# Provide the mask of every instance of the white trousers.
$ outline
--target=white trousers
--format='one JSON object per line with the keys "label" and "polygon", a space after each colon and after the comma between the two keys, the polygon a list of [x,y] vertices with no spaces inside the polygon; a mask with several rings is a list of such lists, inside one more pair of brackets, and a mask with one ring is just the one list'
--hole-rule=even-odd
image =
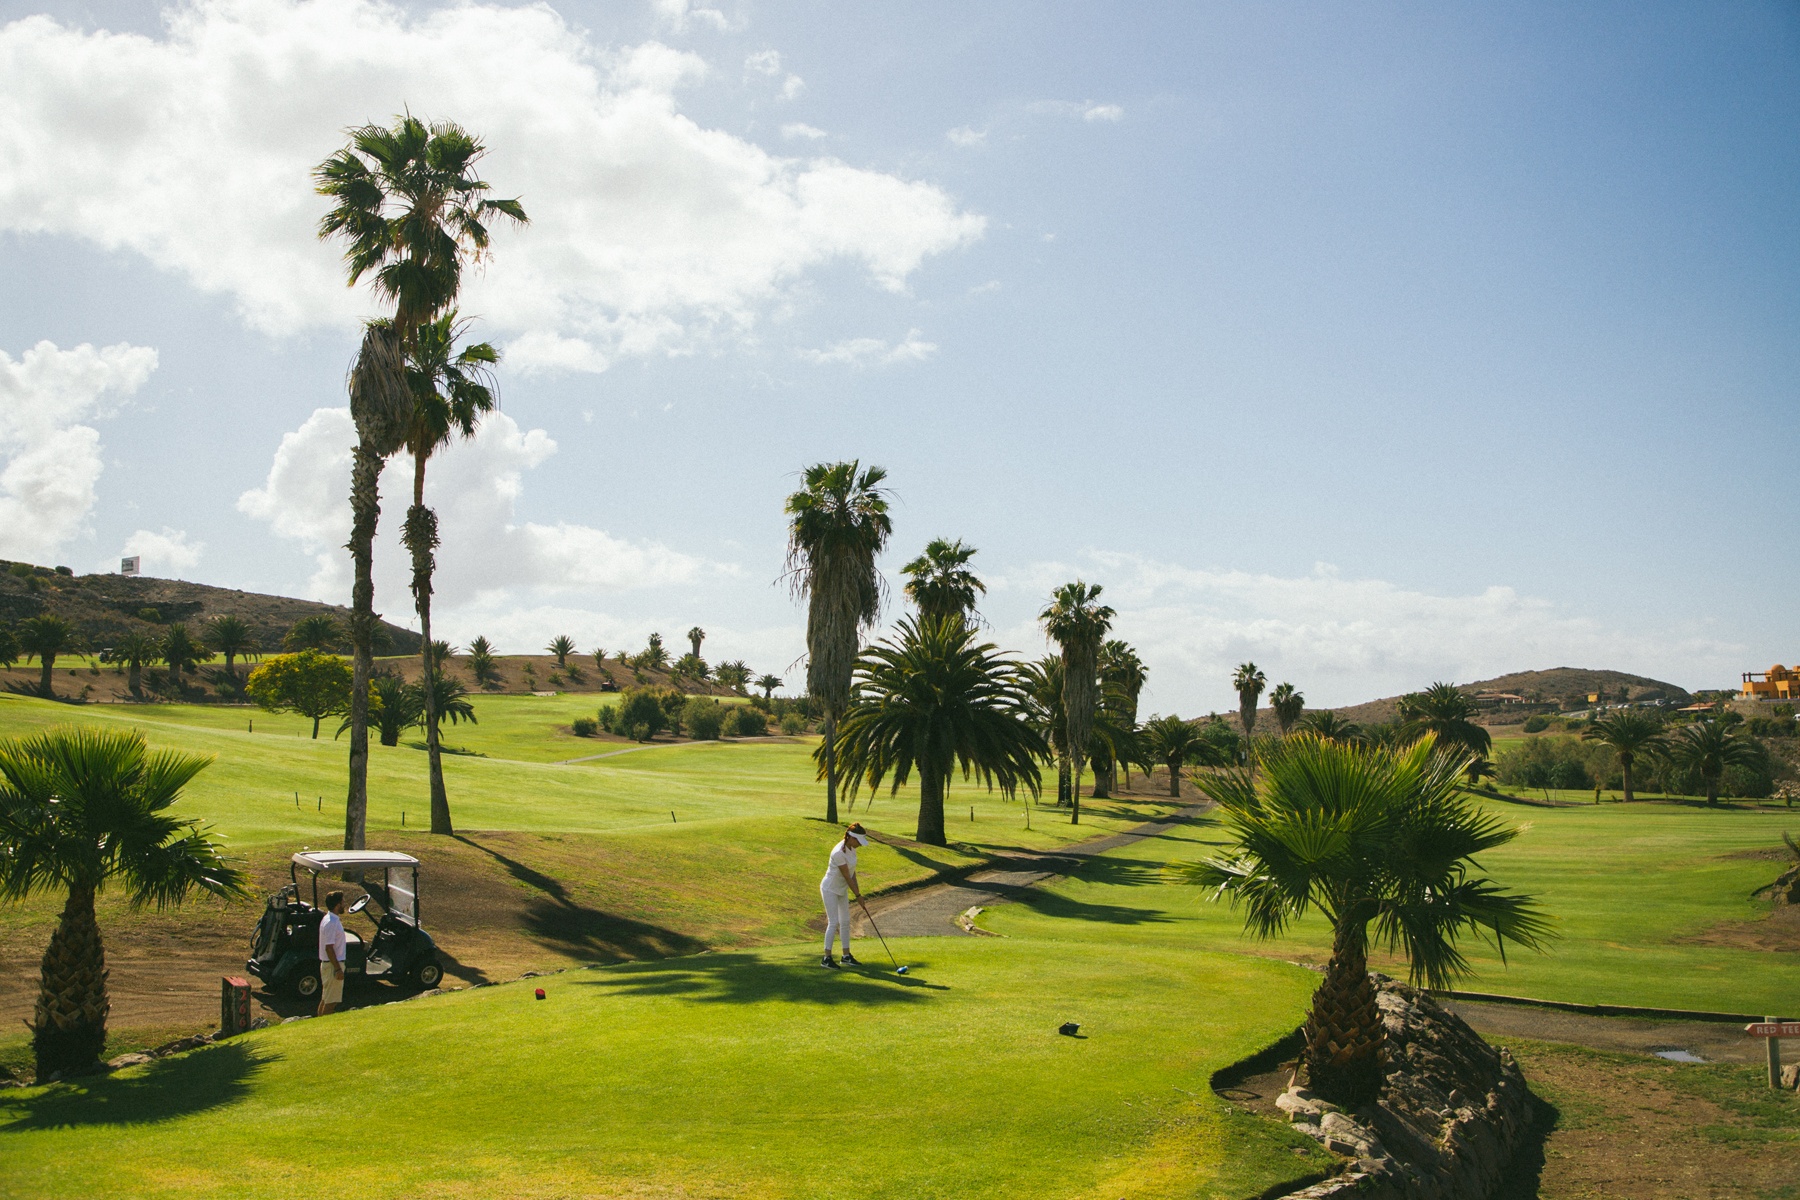
{"label": "white trousers", "polygon": [[820,889],[827,919],[824,940],[824,951],[828,956],[831,952],[834,935],[841,939],[842,950],[847,954],[850,950],[850,898],[847,892],[836,892],[822,885]]}

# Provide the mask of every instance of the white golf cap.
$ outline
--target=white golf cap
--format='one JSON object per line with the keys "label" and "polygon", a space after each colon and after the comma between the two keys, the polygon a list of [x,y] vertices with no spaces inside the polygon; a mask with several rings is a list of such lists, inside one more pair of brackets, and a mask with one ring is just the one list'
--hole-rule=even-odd
{"label": "white golf cap", "polygon": [[859,833],[855,831],[847,830],[848,836],[855,840],[858,845],[866,845],[870,840],[869,836],[863,833]]}

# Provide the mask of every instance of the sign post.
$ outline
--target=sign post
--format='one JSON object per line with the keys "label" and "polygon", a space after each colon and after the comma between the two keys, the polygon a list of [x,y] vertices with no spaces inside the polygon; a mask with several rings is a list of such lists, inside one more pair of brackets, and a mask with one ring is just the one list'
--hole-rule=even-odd
{"label": "sign post", "polygon": [[1800,1021],[1784,1022],[1773,1016],[1767,1016],[1764,1022],[1745,1025],[1745,1032],[1754,1037],[1767,1038],[1767,1065],[1769,1085],[1773,1090],[1781,1087],[1781,1072],[1780,1040],[1785,1037],[1800,1037]]}

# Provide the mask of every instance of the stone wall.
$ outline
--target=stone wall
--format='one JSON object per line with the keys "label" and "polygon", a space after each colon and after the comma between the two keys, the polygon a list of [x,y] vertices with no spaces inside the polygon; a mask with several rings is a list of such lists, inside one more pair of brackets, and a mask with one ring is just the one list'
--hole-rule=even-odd
{"label": "stone wall", "polygon": [[1360,1200],[1487,1200],[1501,1182],[1515,1150],[1531,1135],[1532,1102],[1524,1077],[1507,1051],[1489,1046],[1472,1028],[1425,993],[1377,974],[1378,1001],[1386,1032],[1383,1085],[1377,1103],[1349,1113],[1295,1086],[1276,1100],[1296,1128],[1356,1162],[1329,1180],[1289,1194],[1295,1200],[1356,1197]]}

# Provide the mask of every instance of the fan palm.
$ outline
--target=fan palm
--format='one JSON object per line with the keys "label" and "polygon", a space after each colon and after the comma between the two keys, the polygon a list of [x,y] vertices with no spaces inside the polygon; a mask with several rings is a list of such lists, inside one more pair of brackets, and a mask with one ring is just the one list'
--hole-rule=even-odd
{"label": "fan palm", "polygon": [[1066,747],[1072,764],[1071,824],[1079,824],[1079,796],[1080,778],[1092,734],[1098,689],[1098,654],[1115,614],[1112,608],[1097,603],[1103,587],[1078,580],[1059,587],[1038,617],[1048,637],[1060,647],[1063,666],[1062,697],[1066,730]]}
{"label": "fan palm", "polygon": [[1634,766],[1640,755],[1654,755],[1664,740],[1664,730],[1660,719],[1640,710],[1625,709],[1586,724],[1581,733],[1582,739],[1596,741],[1611,747],[1620,761],[1624,801],[1628,803],[1634,799]]}
{"label": "fan palm", "polygon": [[737,693],[743,694],[751,678],[751,671],[741,659],[721,663],[712,673],[717,682],[730,688]]}
{"label": "fan palm", "polygon": [[976,618],[975,608],[980,596],[985,593],[985,585],[967,566],[977,551],[975,547],[967,546],[959,539],[953,542],[938,537],[929,543],[922,554],[903,567],[901,573],[909,577],[903,591],[917,608],[921,618],[956,616],[969,622]]}
{"label": "fan palm", "polygon": [[133,695],[140,695],[141,673],[144,666],[159,660],[161,652],[159,641],[141,633],[133,632],[120,639],[111,650],[112,661],[124,664],[127,669],[128,686]]}
{"label": "fan palm", "polygon": [[634,661],[634,665],[643,668],[662,670],[668,667],[670,659],[662,638],[659,632],[652,632],[649,636],[646,649],[638,654]]}
{"label": "fan palm", "polygon": [[283,637],[283,648],[291,652],[312,650],[324,653],[336,653],[343,645],[343,632],[335,619],[328,614],[316,613],[302,618],[293,625]]}
{"label": "fan palm", "polygon": [[1306,733],[1270,744],[1261,756],[1259,780],[1242,768],[1217,775],[1209,789],[1221,808],[1230,850],[1189,870],[1191,880],[1216,889],[1245,911],[1247,929],[1261,937],[1275,936],[1313,907],[1319,909],[1333,929],[1333,950],[1306,1023],[1304,1059],[1312,1088],[1333,1101],[1350,1106],[1372,1099],[1380,1081],[1383,1029],[1366,963],[1369,944],[1407,957],[1413,982],[1443,988],[1468,969],[1457,942],[1470,933],[1492,939],[1503,955],[1508,942],[1539,949],[1551,938],[1550,922],[1533,898],[1503,891],[1477,871],[1472,856],[1510,841],[1519,832],[1472,804],[1456,785],[1467,756],[1439,750],[1431,734],[1400,750],[1338,744]]}
{"label": "fan palm", "polygon": [[209,659],[213,656],[193,640],[184,624],[178,623],[169,628],[161,642],[161,659],[169,667],[169,682],[172,690],[179,694],[183,687],[181,678],[182,674],[191,674],[199,662]]}
{"label": "fan palm", "polygon": [[[406,434],[406,447],[413,460],[412,503],[407,513],[403,538],[412,558],[411,588],[420,622],[422,676],[428,680],[440,674],[432,660],[431,615],[432,580],[439,537],[436,513],[423,502],[428,460],[457,437],[472,437],[481,419],[498,406],[490,369],[499,359],[498,351],[488,343],[458,344],[467,328],[452,309],[418,327],[408,367],[414,398],[413,415]],[[423,718],[427,753],[432,833],[454,833],[442,769],[434,688],[426,687]]]}
{"label": "fan palm", "polygon": [[1239,696],[1241,721],[1246,739],[1253,737],[1259,698],[1266,686],[1266,675],[1252,662],[1246,662],[1239,665],[1232,677],[1232,686]]}
{"label": "fan palm", "polygon": [[1154,716],[1143,725],[1142,734],[1146,755],[1167,765],[1169,772],[1171,798],[1179,798],[1182,766],[1200,745],[1201,737],[1200,730],[1191,723],[1172,714],[1165,716]]}
{"label": "fan palm", "polygon": [[40,676],[39,693],[45,698],[53,698],[52,673],[57,656],[75,649],[76,633],[73,625],[61,617],[51,613],[42,613],[21,621],[16,625],[16,638],[27,661],[35,656],[40,662]]}
{"label": "fan palm", "polygon": [[[1103,685],[1112,685],[1120,691],[1124,699],[1123,711],[1127,722],[1135,729],[1140,697],[1147,680],[1147,669],[1134,649],[1123,640],[1113,639],[1102,644],[1098,659],[1099,674]],[[1117,760],[1126,766],[1127,784],[1129,784],[1129,758],[1122,757]]]}
{"label": "fan palm", "polygon": [[206,647],[225,659],[227,672],[235,677],[235,661],[238,656],[249,658],[259,656],[260,645],[248,625],[235,615],[227,614],[213,618],[207,622],[201,638]]}
{"label": "fan palm", "polygon": [[1292,728],[1299,720],[1304,710],[1304,697],[1290,682],[1283,682],[1275,687],[1270,694],[1271,698],[1271,708],[1282,737],[1286,737]]}
{"label": "fan palm", "polygon": [[1067,752],[1067,723],[1065,715],[1063,680],[1064,668],[1060,657],[1052,656],[1024,664],[1021,668],[1025,688],[1031,700],[1032,721],[1048,748],[1048,753],[1056,762],[1058,769],[1058,805],[1067,802],[1071,788],[1070,757]]}
{"label": "fan palm", "polygon": [[754,686],[762,690],[765,700],[771,699],[773,691],[784,683],[783,678],[772,674],[765,674],[754,680]]}
{"label": "fan palm", "polygon": [[[383,672],[373,676],[369,682],[365,709],[368,723],[376,728],[380,745],[392,747],[398,745],[400,735],[407,728],[419,723],[423,708],[423,701],[419,690],[394,674]],[[345,732],[354,730],[353,718],[347,714],[335,735],[341,737]]]}
{"label": "fan palm", "polygon": [[803,473],[803,487],[787,498],[784,510],[789,519],[787,571],[794,597],[807,600],[807,691],[823,708],[822,739],[827,789],[826,821],[837,823],[837,773],[835,765],[836,724],[848,705],[861,628],[873,625],[879,616],[883,587],[874,562],[893,532],[884,469],[854,461],[810,465]]}
{"label": "fan palm", "polygon": [[1438,681],[1423,692],[1403,696],[1398,707],[1406,738],[1412,739],[1427,733],[1435,734],[1438,745],[1446,751],[1458,751],[1485,757],[1491,750],[1492,740],[1488,730],[1472,721],[1478,710],[1470,698],[1453,684]]}
{"label": "fan palm", "polygon": [[556,657],[558,668],[566,667],[568,656],[577,652],[577,647],[575,641],[567,635],[558,635],[546,648],[548,652]]}
{"label": "fan palm", "polygon": [[707,635],[705,630],[697,625],[690,628],[686,635],[691,647],[691,652],[695,658],[699,658],[701,645]]}
{"label": "fan palm", "polygon": [[1362,740],[1363,732],[1360,726],[1345,719],[1333,710],[1318,710],[1305,714],[1299,723],[1305,730],[1327,740],[1343,743],[1354,743]]}
{"label": "fan palm", "polygon": [[109,1006],[103,945],[94,910],[95,895],[113,882],[127,890],[133,907],[177,905],[197,889],[219,896],[244,895],[244,878],[198,821],[176,819],[170,812],[184,788],[211,760],[172,752],[149,752],[140,733],[65,727],[0,744],[0,897],[14,901],[52,890],[66,895],[61,916],[42,960],[40,989],[31,1025],[39,1081],[92,1069],[104,1047]]}
{"label": "fan palm", "polygon": [[1736,732],[1734,724],[1722,715],[1694,722],[1679,729],[1658,746],[1657,755],[1676,767],[1699,775],[1705,788],[1707,805],[1716,806],[1723,777],[1729,766],[1753,766],[1761,759],[1761,750],[1751,739]]}
{"label": "fan palm", "polygon": [[[955,768],[1010,797],[1022,786],[1036,794],[1039,784],[1038,761],[1048,749],[1029,721],[1029,703],[1017,665],[1001,657],[993,644],[979,643],[959,612],[942,616],[902,619],[894,635],[865,650],[855,664],[856,693],[838,730],[836,763],[853,794],[865,783],[874,791],[891,775],[893,793],[907,783],[916,768],[921,786],[916,840],[933,845],[946,845],[944,802]],[[834,767],[824,743],[816,753],[821,776]]]}

